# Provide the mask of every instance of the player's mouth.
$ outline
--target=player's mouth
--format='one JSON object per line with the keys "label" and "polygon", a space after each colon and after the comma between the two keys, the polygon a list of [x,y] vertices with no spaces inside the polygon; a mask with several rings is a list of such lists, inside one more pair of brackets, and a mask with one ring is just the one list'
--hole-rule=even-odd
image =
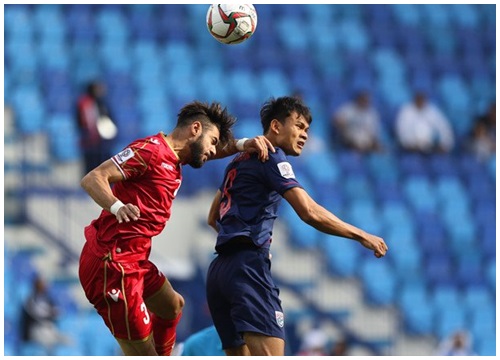
{"label": "player's mouth", "polygon": [[298,140],[297,145],[300,149],[304,149],[303,148],[305,144],[305,142],[303,141],[299,141]]}

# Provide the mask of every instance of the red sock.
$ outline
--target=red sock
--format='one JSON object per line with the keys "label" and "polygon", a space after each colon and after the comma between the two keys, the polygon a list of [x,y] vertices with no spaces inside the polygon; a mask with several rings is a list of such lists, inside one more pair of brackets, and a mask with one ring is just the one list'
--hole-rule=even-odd
{"label": "red sock", "polygon": [[174,319],[170,320],[163,319],[159,317],[152,313],[153,327],[153,335],[155,343],[155,348],[158,354],[162,356],[170,356],[174,347],[176,338],[176,327],[181,318],[182,312]]}

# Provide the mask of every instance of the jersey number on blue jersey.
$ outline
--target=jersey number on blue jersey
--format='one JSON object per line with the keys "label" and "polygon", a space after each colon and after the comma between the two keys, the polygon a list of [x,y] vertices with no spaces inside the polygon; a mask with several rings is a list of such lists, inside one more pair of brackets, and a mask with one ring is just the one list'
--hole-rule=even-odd
{"label": "jersey number on blue jersey", "polygon": [[226,179],[224,184],[223,195],[221,201],[219,210],[220,218],[221,220],[230,208],[231,206],[231,195],[229,191],[232,186],[237,173],[237,169],[231,169],[227,174]]}

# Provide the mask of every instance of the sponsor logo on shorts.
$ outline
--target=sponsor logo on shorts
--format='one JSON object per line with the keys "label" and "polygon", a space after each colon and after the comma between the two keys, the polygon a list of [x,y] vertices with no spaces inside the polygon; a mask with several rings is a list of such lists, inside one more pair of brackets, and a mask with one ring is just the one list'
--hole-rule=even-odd
{"label": "sponsor logo on shorts", "polygon": [[120,290],[116,289],[112,289],[111,291],[108,291],[108,295],[116,302],[118,302],[119,298]]}
{"label": "sponsor logo on shorts", "polygon": [[283,313],[279,311],[275,311],[276,321],[278,325],[278,326],[282,328],[284,325],[284,315]]}
{"label": "sponsor logo on shorts", "polygon": [[160,144],[158,140],[159,139],[152,138],[148,139],[150,140],[150,142],[155,144],[158,145]]}
{"label": "sponsor logo on shorts", "polygon": [[277,164],[279,170],[281,175],[282,176],[287,179],[291,178],[295,178],[295,177],[291,164],[287,162],[282,162]]}
{"label": "sponsor logo on shorts", "polygon": [[119,164],[121,164],[133,157],[134,157],[135,154],[133,150],[129,148],[127,148],[114,156],[115,161]]}

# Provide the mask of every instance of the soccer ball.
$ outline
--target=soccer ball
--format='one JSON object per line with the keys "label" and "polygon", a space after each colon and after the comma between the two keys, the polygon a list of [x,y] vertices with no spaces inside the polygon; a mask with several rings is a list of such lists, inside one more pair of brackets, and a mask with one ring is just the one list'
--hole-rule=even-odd
{"label": "soccer ball", "polygon": [[208,10],[206,20],[208,30],[213,37],[220,42],[226,44],[237,44],[242,42],[251,37],[255,31],[257,24],[257,14],[253,5],[249,4],[211,4]]}

